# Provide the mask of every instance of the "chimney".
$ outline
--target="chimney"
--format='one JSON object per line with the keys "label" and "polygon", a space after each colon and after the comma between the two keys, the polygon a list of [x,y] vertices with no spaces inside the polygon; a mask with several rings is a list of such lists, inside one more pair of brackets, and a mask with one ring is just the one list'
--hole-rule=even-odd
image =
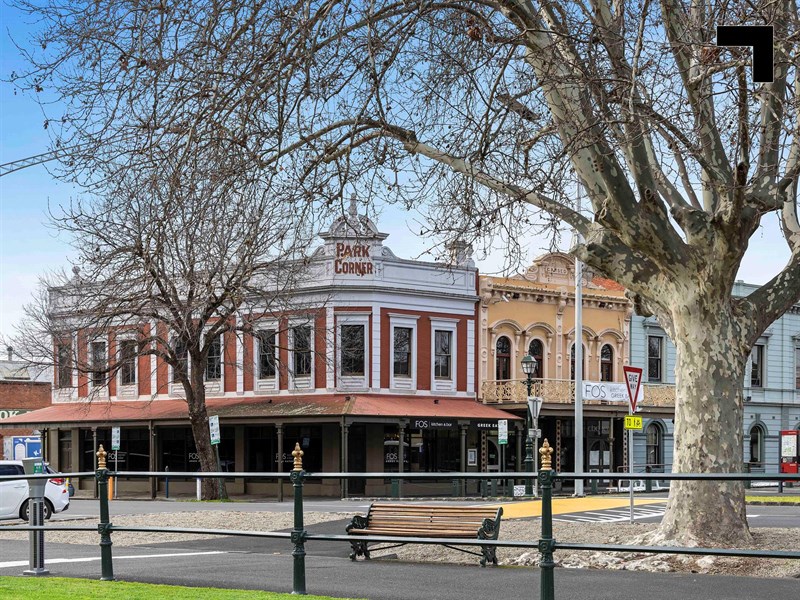
{"label": "chimney", "polygon": [[8,361],[10,362],[12,361],[13,353],[13,348],[10,346],[7,347]]}

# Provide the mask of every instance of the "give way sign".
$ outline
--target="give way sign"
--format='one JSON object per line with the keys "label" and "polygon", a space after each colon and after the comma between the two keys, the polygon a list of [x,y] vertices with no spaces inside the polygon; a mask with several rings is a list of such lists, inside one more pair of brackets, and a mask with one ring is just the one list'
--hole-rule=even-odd
{"label": "give way sign", "polygon": [[629,404],[631,409],[631,413],[635,413],[637,408],[637,401],[642,378],[643,368],[635,367],[625,365],[627,366],[623,366],[623,370],[625,377],[629,400]]}

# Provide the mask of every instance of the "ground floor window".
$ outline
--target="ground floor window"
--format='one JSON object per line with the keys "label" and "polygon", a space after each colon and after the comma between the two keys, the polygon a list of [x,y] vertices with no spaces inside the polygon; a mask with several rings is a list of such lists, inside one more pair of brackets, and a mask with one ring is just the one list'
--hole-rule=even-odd
{"label": "ground floor window", "polygon": [[277,439],[276,428],[273,426],[262,426],[258,427],[245,427],[244,431],[245,439],[245,470],[253,472],[273,472],[277,471],[277,464],[276,460],[277,450]]}
{"label": "ground floor window", "polygon": [[652,467],[659,467],[663,466],[663,432],[661,426],[656,423],[650,423],[646,430],[646,456],[647,466]]}
{"label": "ground floor window", "polygon": [[59,430],[58,435],[58,444],[59,448],[58,453],[58,470],[62,472],[72,472],[72,430]]}
{"label": "ground floor window", "polygon": [[291,453],[294,449],[298,442],[304,453],[303,457],[303,469],[308,472],[322,472],[323,449],[322,426],[316,426],[288,426],[284,428],[283,454],[282,459],[284,472],[292,470],[293,466],[293,457]]}
{"label": "ground floor window", "polygon": [[408,471],[410,463],[410,454],[409,450],[410,444],[410,435],[406,430],[401,443],[399,429],[396,425],[386,425],[384,428],[384,473],[399,472],[399,464],[401,448],[402,448],[404,463],[404,471]]}
{"label": "ground floor window", "polygon": [[[170,428],[159,428],[156,433],[159,440],[161,461],[159,469],[163,471],[166,466],[171,471],[196,472],[200,470],[200,462],[191,429],[187,427],[174,427]],[[231,427],[220,427],[221,440],[219,445],[220,467],[222,471],[235,471],[235,429]]]}
{"label": "ground floor window", "polygon": [[409,432],[409,457],[408,472],[432,472],[455,471],[460,470],[460,435],[458,429],[416,429]]}

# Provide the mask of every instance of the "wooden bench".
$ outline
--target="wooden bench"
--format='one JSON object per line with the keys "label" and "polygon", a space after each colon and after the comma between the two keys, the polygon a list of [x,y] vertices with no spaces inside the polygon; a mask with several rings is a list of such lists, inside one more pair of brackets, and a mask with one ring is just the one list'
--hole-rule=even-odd
{"label": "wooden bench", "polygon": [[[421,505],[382,503],[372,503],[366,516],[355,515],[345,531],[351,535],[374,535],[399,537],[468,538],[497,540],[503,511],[502,507],[478,507],[435,505]],[[444,546],[481,557],[480,563],[483,568],[489,562],[498,565],[494,546],[481,546],[481,552],[475,552],[443,543]],[[351,541],[352,549],[349,557],[355,561],[358,555],[370,560],[370,550],[366,541]],[[384,549],[402,546],[411,541],[373,549]]]}

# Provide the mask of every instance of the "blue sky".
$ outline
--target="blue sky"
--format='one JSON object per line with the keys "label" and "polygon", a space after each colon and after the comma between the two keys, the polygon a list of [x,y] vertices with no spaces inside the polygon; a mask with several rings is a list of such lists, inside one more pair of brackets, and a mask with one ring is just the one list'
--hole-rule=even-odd
{"label": "blue sky", "polygon": [[[23,305],[30,302],[40,276],[48,271],[68,267],[71,249],[67,241],[46,225],[48,206],[56,207],[79,193],[77,189],[55,180],[42,164],[0,177],[0,337],[12,335],[15,324],[23,317]],[[34,99],[14,93],[13,85],[0,81],[0,163],[7,163],[48,151],[50,141],[43,127],[44,115]],[[739,273],[739,279],[758,284],[766,282],[782,268],[789,254],[775,215],[770,215],[753,237]],[[431,244],[413,234],[415,217],[394,208],[386,208],[377,222],[379,229],[391,234],[386,243],[399,257],[417,258]],[[2,3],[0,7],[0,23],[4,24],[0,37],[0,80],[7,79],[12,71],[24,65],[9,38],[10,31],[18,43],[26,43],[27,28],[18,12]],[[477,262],[482,272],[498,272],[503,266],[503,252],[499,247],[489,259]],[[531,239],[528,248],[527,263],[539,255],[547,245],[547,239]]]}

